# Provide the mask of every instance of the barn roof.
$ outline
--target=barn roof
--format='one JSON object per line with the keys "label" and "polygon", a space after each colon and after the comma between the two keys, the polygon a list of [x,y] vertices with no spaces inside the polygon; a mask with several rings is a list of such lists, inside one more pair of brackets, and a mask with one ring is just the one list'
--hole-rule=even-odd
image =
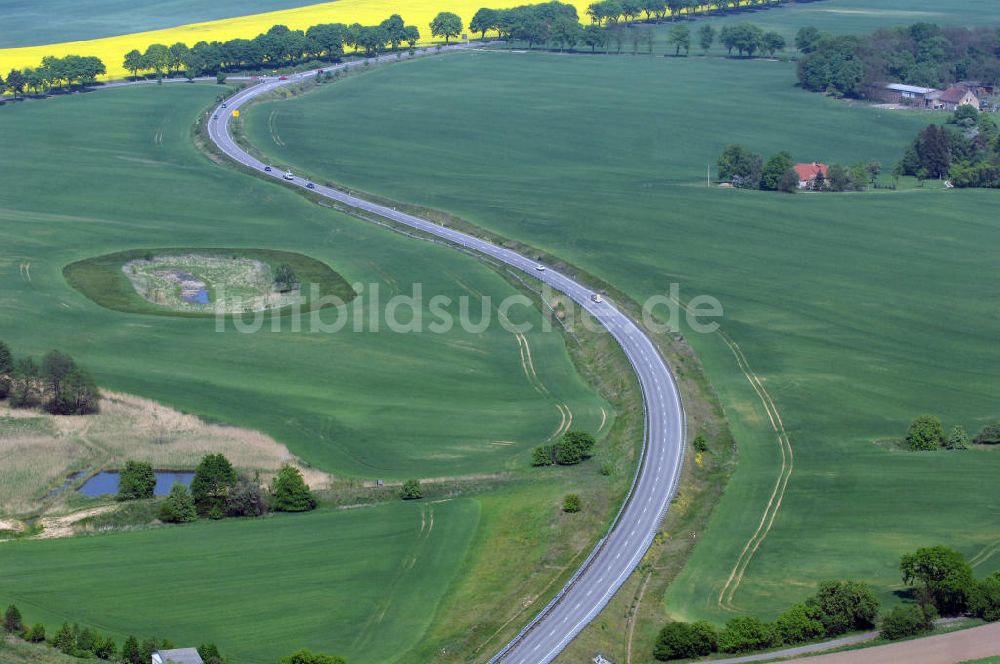
{"label": "barn roof", "polygon": [[824,178],[827,177],[827,172],[828,166],[825,164],[814,162],[812,163],[800,163],[795,165],[795,170],[800,180],[800,181],[809,182],[816,178],[818,173],[822,172]]}

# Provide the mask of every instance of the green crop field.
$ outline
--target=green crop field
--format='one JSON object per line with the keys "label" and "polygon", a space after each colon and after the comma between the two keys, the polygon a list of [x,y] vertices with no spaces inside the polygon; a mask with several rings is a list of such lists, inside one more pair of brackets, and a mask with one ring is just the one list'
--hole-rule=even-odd
{"label": "green crop field", "polygon": [[[788,149],[797,161],[851,162],[878,159],[888,168],[920,128],[936,116],[851,106],[794,88],[794,67],[780,62],[476,53],[381,68],[291,100],[265,103],[246,113],[249,138],[276,160],[357,189],[440,209],[565,258],[642,300],[678,282],[684,299],[709,293],[726,307],[721,329],[741,348],[779,410],[794,451],[794,469],[774,522],[722,608],[717,600],[741,552],[762,519],[781,467],[779,445],[756,396],[720,335],[689,335],[723,400],[740,446],[740,466],[691,561],[666,598],[666,610],[675,615],[723,620],[739,609],[769,616],[807,595],[825,577],[850,577],[873,582],[887,602],[900,586],[898,556],[921,545],[946,542],[973,556],[1000,539],[1000,498],[994,489],[1000,458],[996,452],[913,454],[874,444],[874,440],[901,436],[912,417],[928,411],[973,430],[998,415],[999,320],[992,305],[998,294],[989,248],[1000,241],[995,192],[920,190],[843,195],[753,193],[705,187],[706,170],[727,143],[741,143],[766,154]],[[1000,557],[983,555],[977,572],[1000,567]]]}
{"label": "green crop field", "polygon": [[314,514],[276,517],[253,521],[203,522],[182,527],[57,540],[6,542],[0,549],[0,565],[4,569],[3,600],[16,602],[30,622],[43,621],[54,628],[64,621],[86,623],[121,639],[127,635],[167,637],[180,647],[215,641],[234,662],[271,664],[300,646],[343,655],[353,662],[394,662],[404,655],[427,629],[462,564],[480,514],[476,501],[464,499],[427,504],[403,503],[343,511],[323,510]]}
{"label": "green crop field", "polygon": [[[564,423],[560,408],[568,405],[577,427],[597,430],[605,406],[575,373],[559,333],[527,333],[534,368],[548,393],[540,393],[526,375],[518,339],[495,324],[482,332],[455,328],[447,334],[390,332],[385,319],[356,333],[353,305],[374,303],[373,288],[378,288],[381,304],[422,284],[424,328],[436,319],[427,310],[432,295],[451,296],[457,319],[459,297],[469,297],[472,321],[480,321],[478,293],[493,297],[493,321],[500,298],[516,293],[500,276],[452,250],[402,237],[311,204],[293,193],[210,163],[192,147],[190,122],[218,91],[208,86],[106,92],[4,108],[0,121],[11,154],[32,154],[12,171],[0,195],[0,236],[4,306],[0,312],[0,335],[18,352],[39,354],[56,347],[71,353],[108,388],[152,398],[195,414],[268,432],[308,462],[336,474],[371,478],[431,477],[495,471],[525,465],[529,448],[546,440]],[[117,251],[179,246],[268,248],[296,251],[326,263],[365,294],[351,305],[345,330],[333,334],[313,331],[308,316],[297,333],[288,318],[268,319],[259,333],[243,334],[230,323],[219,333],[214,319],[179,318],[112,311],[99,306],[67,284],[62,273],[64,265]],[[510,315],[540,323],[539,312],[515,306]],[[338,312],[324,309],[321,320],[332,325]],[[401,307],[397,320],[410,321],[407,307]]]}
{"label": "green crop field", "polygon": [[[59,348],[72,354],[106,388],[150,398],[206,419],[265,431],[307,462],[338,477],[404,479],[527,469],[528,450],[567,426],[605,432],[617,421],[609,405],[581,380],[560,333],[538,330],[539,312],[519,305],[509,315],[537,325],[520,340],[494,323],[482,331],[399,333],[367,324],[354,333],[355,312],[349,308],[346,329],[334,334],[291,329],[291,316],[266,317],[260,333],[217,332],[215,319],[117,311],[100,306],[66,282],[65,265],[130,250],[230,248],[231,253],[293,252],[323,263],[361,291],[363,302],[377,286],[383,303],[421,283],[425,324],[431,296],[469,297],[472,322],[480,322],[480,296],[492,296],[492,321],[501,298],[518,293],[500,275],[454,250],[399,235],[313,204],[296,193],[213,163],[194,147],[191,123],[221,90],[216,86],[190,85],[125,89],[7,105],[0,111],[0,128],[11,154],[26,155],[8,174],[0,194],[0,335],[19,355]],[[55,541],[5,543],[0,551],[0,569],[31,568],[30,581],[0,587],[0,602],[16,601],[30,620],[43,620],[51,631],[65,618],[117,633],[152,631],[177,643],[214,640],[239,661],[268,661],[303,645],[349,654],[352,662],[427,661],[413,653],[476,647],[483,638],[470,625],[492,635],[520,608],[524,597],[537,597],[592,544],[626,475],[599,477],[596,461],[574,472],[514,472],[512,479],[469,486],[475,498],[441,506],[426,555],[404,575],[384,573],[412,563],[412,554],[399,543],[419,530],[416,509],[405,505],[257,521],[228,522]],[[561,496],[570,491],[582,493],[592,509],[572,517],[560,514]],[[246,629],[270,613],[268,628]],[[236,600],[209,598],[218,589]],[[311,550],[319,537],[330,547]],[[324,324],[337,319],[323,309]],[[90,289],[102,281],[85,276]],[[611,465],[625,471],[628,459]],[[180,597],[175,607],[161,598]]]}
{"label": "green crop field", "polygon": [[93,39],[171,27],[180,25],[304,6],[312,4],[311,0],[219,0],[210,4],[193,0],[146,1],[126,4],[112,0],[100,0],[83,4],[66,0],[0,0],[0,12],[4,17],[4,27],[0,37],[0,48],[5,48]]}
{"label": "green crop field", "polygon": [[862,34],[882,28],[924,22],[935,23],[939,25],[972,27],[1000,23],[1000,6],[990,0],[959,0],[944,2],[937,0],[823,0],[814,2],[798,3],[768,10],[711,19],[716,27],[727,24],[749,21],[784,35],[793,50],[792,41],[798,28],[813,25],[822,31],[837,34]]}

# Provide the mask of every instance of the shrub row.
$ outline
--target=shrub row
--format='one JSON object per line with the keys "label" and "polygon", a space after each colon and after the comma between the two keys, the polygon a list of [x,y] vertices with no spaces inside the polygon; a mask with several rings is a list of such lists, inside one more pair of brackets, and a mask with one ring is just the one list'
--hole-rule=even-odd
{"label": "shrub row", "polygon": [[586,459],[590,458],[596,442],[595,438],[589,433],[578,431],[566,431],[557,443],[549,445],[544,445],[537,447],[532,451],[531,462],[532,466],[569,465],[575,465]]}

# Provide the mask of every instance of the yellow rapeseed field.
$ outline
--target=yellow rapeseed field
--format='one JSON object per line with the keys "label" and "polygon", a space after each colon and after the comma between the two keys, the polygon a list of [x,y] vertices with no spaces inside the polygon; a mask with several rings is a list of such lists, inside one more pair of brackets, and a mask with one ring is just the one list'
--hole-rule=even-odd
{"label": "yellow rapeseed field", "polygon": [[[121,78],[127,74],[122,65],[124,54],[133,49],[143,50],[151,43],[171,44],[182,41],[190,46],[199,41],[224,41],[236,38],[252,38],[276,24],[283,24],[292,29],[305,29],[314,24],[331,22],[376,24],[396,13],[400,14],[406,23],[418,26],[424,43],[431,42],[429,22],[439,11],[451,11],[461,16],[466,27],[474,12],[483,6],[507,7],[524,4],[524,0],[515,0],[505,3],[489,3],[482,0],[340,0],[291,9],[191,24],[170,28],[97,39],[18,48],[0,49],[0,72],[37,65],[43,56],[88,55],[100,57],[108,68],[108,78]],[[571,0],[583,19],[590,0]]]}

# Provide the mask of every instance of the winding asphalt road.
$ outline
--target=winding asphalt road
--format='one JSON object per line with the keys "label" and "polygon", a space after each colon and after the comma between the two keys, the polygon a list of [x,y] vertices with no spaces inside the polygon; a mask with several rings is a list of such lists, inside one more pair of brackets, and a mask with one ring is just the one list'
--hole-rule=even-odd
{"label": "winding asphalt road", "polygon": [[[490,661],[508,664],[544,664],[552,661],[587,624],[596,617],[638,565],[651,544],[676,489],[681,469],[685,437],[685,420],[681,399],[672,375],[648,335],[611,302],[592,302],[593,291],[553,269],[539,270],[536,262],[525,256],[474,237],[316,183],[314,193],[491,257],[542,281],[566,294],[603,324],[620,345],[636,373],[643,393],[646,422],[642,460],[629,496],[610,529],[583,564],[552,601],[522,631]],[[314,74],[310,72],[291,76],[287,80],[267,79],[235,94],[215,110],[207,128],[212,141],[234,161],[290,186],[305,188],[308,183],[300,178],[285,182],[280,168],[266,173],[264,164],[237,145],[228,131],[232,112],[260,95]],[[337,65],[341,68],[360,66],[359,62]],[[449,50],[464,48],[468,45],[454,45]]]}

